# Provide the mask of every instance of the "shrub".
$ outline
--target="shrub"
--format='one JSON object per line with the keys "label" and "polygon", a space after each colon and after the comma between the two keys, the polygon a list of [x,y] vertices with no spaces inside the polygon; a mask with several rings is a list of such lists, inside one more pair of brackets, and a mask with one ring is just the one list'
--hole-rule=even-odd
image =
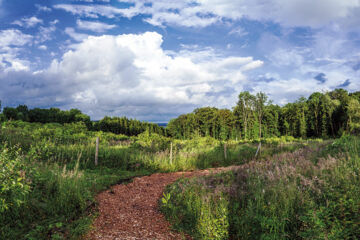
{"label": "shrub", "polygon": [[147,131],[145,131],[137,136],[137,141],[136,143],[140,145],[143,148],[150,151],[155,152],[159,151],[163,151],[169,148],[170,144],[170,139],[155,133],[150,133]]}
{"label": "shrub", "polygon": [[27,170],[23,162],[23,160],[18,151],[13,151],[5,148],[0,151],[0,213],[1,213],[13,207],[19,207],[24,201],[25,197],[29,192],[30,188],[29,184],[29,180],[26,175]]}

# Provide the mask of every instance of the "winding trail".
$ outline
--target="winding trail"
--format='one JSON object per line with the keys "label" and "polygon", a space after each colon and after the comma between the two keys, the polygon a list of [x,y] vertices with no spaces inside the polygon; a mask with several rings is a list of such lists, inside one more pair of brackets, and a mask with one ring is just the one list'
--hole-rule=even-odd
{"label": "winding trail", "polygon": [[99,239],[106,240],[125,240],[129,239],[134,240],[157,239],[155,240],[178,239],[191,239],[190,237],[170,230],[170,225],[165,218],[160,212],[158,208],[158,203],[166,186],[172,183],[181,177],[191,177],[208,175],[212,173],[217,173],[232,170],[239,167],[227,167],[225,168],[220,168],[187,172],[165,173],[158,173],[148,176],[135,178],[131,183],[116,185],[109,189],[97,195],[96,199],[98,203],[99,213],[99,217],[94,221],[93,230],[83,239],[88,239],[95,240]]}

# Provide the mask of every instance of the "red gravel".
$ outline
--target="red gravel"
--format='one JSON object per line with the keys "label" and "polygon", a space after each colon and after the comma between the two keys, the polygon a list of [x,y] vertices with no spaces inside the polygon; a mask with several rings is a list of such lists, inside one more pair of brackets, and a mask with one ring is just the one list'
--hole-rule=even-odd
{"label": "red gravel", "polygon": [[210,173],[228,170],[232,168],[219,168],[217,169],[206,170],[191,172],[159,173],[139,178],[135,178],[131,183],[118,185],[114,186],[110,189],[99,194],[96,198],[99,209],[99,215],[93,225],[93,230],[83,239],[92,239],[90,240],[101,239],[123,240],[130,239],[134,240],[137,239],[154,239],[158,240],[169,239],[184,239],[184,235],[170,230],[170,225],[159,211],[158,206],[158,202],[161,197],[165,187],[175,181],[182,176],[187,177],[206,175]]}

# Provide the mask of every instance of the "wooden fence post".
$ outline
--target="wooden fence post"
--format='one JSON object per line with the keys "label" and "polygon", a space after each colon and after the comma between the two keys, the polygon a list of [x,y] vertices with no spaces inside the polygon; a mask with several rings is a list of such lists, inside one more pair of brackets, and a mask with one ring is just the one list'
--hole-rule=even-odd
{"label": "wooden fence post", "polygon": [[171,141],[170,152],[170,163],[172,166],[172,152],[173,148],[173,144]]}
{"label": "wooden fence post", "polygon": [[96,140],[96,144],[95,159],[95,166],[99,165],[98,164],[98,158],[99,144],[99,137],[97,137]]}
{"label": "wooden fence post", "polygon": [[224,144],[224,155],[225,161],[227,158],[227,147],[225,142]]}
{"label": "wooden fence post", "polygon": [[258,154],[259,153],[261,152],[261,139],[258,146],[255,156],[256,158]]}

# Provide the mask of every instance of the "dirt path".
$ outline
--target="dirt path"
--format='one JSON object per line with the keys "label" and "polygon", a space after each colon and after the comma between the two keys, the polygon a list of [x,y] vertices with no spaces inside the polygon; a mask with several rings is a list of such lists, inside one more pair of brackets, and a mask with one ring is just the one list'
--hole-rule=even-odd
{"label": "dirt path", "polygon": [[158,240],[169,239],[183,239],[182,235],[170,230],[170,225],[162,214],[158,211],[158,201],[161,197],[166,186],[172,183],[182,176],[187,177],[201,176],[234,169],[236,167],[230,167],[190,172],[164,173],[159,173],[139,178],[135,178],[131,183],[125,185],[123,184],[114,186],[110,189],[99,194],[96,199],[99,205],[99,215],[93,225],[94,229],[84,239],[120,240],[133,239],[131,240],[139,239],[143,240],[148,239],[154,239]]}

